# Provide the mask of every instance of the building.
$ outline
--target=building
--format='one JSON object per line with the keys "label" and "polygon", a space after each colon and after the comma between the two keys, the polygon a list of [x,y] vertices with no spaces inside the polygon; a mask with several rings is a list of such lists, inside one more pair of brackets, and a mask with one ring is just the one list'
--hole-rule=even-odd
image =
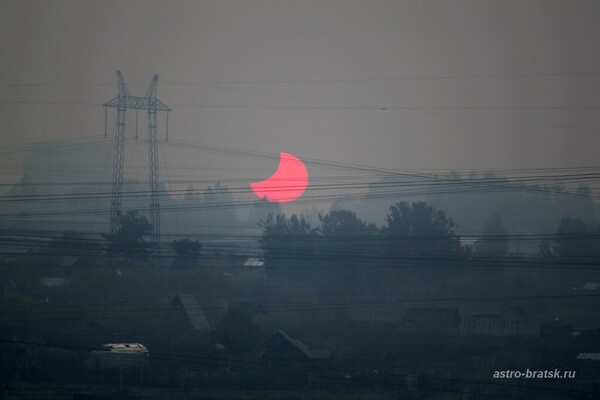
{"label": "building", "polygon": [[517,307],[509,307],[501,313],[493,314],[479,314],[470,316],[463,324],[463,335],[494,336],[540,336],[540,321],[529,317],[523,310]]}
{"label": "building", "polygon": [[260,356],[260,361],[270,362],[274,362],[290,364],[310,364],[320,360],[327,360],[331,358],[331,351],[326,349],[311,349],[299,339],[292,338],[283,331],[279,330],[266,341]]}
{"label": "building", "polygon": [[250,257],[245,260],[241,266],[238,271],[238,277],[245,279],[261,279],[265,278],[265,263],[264,258],[254,257]]}
{"label": "building", "polygon": [[186,293],[176,295],[171,304],[171,308],[182,310],[184,311],[191,326],[195,330],[209,329],[210,325],[204,313],[200,307],[194,295]]}
{"label": "building", "polygon": [[600,282],[586,282],[583,286],[583,290],[590,291],[600,291]]}
{"label": "building", "polygon": [[149,366],[149,353],[147,349],[144,345],[137,343],[113,343],[102,345],[102,350],[91,351],[86,360],[85,364],[88,369],[92,369],[99,373],[104,373],[109,380],[115,377],[110,373],[116,373],[118,378],[119,383],[143,383],[143,376]]}

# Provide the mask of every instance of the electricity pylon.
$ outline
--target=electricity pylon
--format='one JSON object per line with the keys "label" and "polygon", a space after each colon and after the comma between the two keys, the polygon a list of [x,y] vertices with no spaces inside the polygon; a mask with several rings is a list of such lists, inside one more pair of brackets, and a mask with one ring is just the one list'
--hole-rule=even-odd
{"label": "electricity pylon", "polygon": [[114,234],[117,228],[118,216],[121,211],[121,205],[124,157],[124,142],[126,126],[126,113],[128,109],[143,110],[147,111],[148,115],[149,168],[149,203],[150,223],[152,227],[152,247],[153,255],[157,256],[160,252],[160,217],[159,188],[157,111],[171,112],[171,109],[156,98],[158,75],[154,75],[144,97],[131,96],[127,88],[125,81],[121,72],[117,70],[118,88],[118,96],[103,104],[103,107],[117,108],[115,136],[115,145],[112,186],[110,226],[110,233]]}

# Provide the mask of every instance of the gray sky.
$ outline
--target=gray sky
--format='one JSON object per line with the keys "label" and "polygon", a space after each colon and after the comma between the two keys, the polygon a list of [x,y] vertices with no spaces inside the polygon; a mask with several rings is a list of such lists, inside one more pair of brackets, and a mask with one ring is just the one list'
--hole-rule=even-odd
{"label": "gray sky", "polygon": [[[102,103],[115,96],[115,69],[123,71],[132,94],[143,95],[154,72],[160,74],[158,97],[175,109],[170,117],[170,137],[175,140],[274,153],[282,151],[308,158],[405,170],[493,169],[597,165],[599,110],[582,108],[599,106],[600,72],[600,2],[591,1],[307,1],[3,1],[0,5],[0,100],[0,146],[9,146],[47,140],[103,134],[103,108],[93,105],[15,104],[10,101],[33,102]],[[274,159],[168,148],[164,155],[175,176],[208,176],[254,180],[265,179],[276,166]],[[21,153],[3,156],[2,182],[18,179]],[[42,83],[38,86],[14,86],[23,83]]]}

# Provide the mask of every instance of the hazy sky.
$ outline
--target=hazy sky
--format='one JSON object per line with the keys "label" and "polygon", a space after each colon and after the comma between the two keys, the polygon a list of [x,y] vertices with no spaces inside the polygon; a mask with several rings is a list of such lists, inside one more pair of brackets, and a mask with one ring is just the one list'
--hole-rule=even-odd
{"label": "hazy sky", "polygon": [[[596,165],[600,139],[597,134],[600,81],[600,3],[595,1],[305,1],[86,1],[1,1],[0,6],[0,121],[0,146],[103,134],[104,111],[99,105],[115,96],[115,70],[122,70],[133,94],[142,95],[154,72],[160,74],[158,97],[171,106],[170,137],[175,140],[274,153],[284,151],[306,158],[406,170],[493,169]],[[168,148],[165,156],[171,168],[188,168],[189,177],[202,175],[202,168],[214,167],[213,176],[261,180],[276,167],[273,159]],[[2,182],[15,180],[23,153],[3,155]]]}

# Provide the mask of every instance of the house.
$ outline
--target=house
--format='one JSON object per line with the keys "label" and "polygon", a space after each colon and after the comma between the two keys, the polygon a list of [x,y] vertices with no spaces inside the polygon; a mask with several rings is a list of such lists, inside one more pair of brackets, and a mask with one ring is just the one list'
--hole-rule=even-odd
{"label": "house", "polygon": [[260,280],[265,278],[265,261],[261,254],[243,253],[237,253],[231,256],[231,262],[230,266],[227,270],[230,277],[237,279],[254,280]]}
{"label": "house", "polygon": [[459,333],[462,319],[459,310],[455,308],[440,308],[432,307],[424,308],[410,308],[405,311],[401,323],[411,330],[419,332],[431,332],[446,335],[453,335]]}
{"label": "house", "polygon": [[86,361],[86,365],[90,367],[98,367],[104,369],[108,369],[115,368],[119,369],[144,368],[148,366],[149,360],[149,354],[147,349],[144,345],[137,343],[112,343],[102,345],[102,350],[96,350],[91,352]]}
{"label": "house", "polygon": [[149,353],[147,349],[144,345],[137,343],[113,343],[102,345],[102,350],[91,351],[84,363],[88,369],[93,369],[100,373],[104,372],[108,375],[111,372],[117,372],[119,382],[137,382],[142,383],[144,374],[149,365]]}
{"label": "house", "polygon": [[320,360],[327,360],[331,358],[331,351],[326,349],[311,349],[304,343],[300,340],[291,337],[283,331],[279,330],[266,341],[260,356],[260,361],[271,362],[277,362],[295,364],[310,364]]}
{"label": "house", "polygon": [[484,336],[540,336],[540,321],[529,317],[520,307],[509,307],[501,313],[491,314],[483,314],[471,315],[463,324],[462,331],[464,335],[469,336],[473,335]]}
{"label": "house", "polygon": [[244,261],[241,267],[238,271],[238,275],[240,278],[251,279],[260,279],[265,278],[265,262],[264,258],[254,257],[250,257]]}
{"label": "house", "polygon": [[583,286],[583,290],[590,291],[600,291],[600,282],[586,282]]}
{"label": "house", "polygon": [[591,395],[595,395],[597,396],[588,398],[598,398],[598,394],[600,394],[600,385],[597,383],[600,378],[600,353],[584,352],[586,353],[578,353],[574,364],[573,369],[577,371],[577,378],[592,383],[589,387],[593,390],[589,391]]}
{"label": "house", "polygon": [[577,357],[578,360],[588,360],[598,362],[600,362],[600,353],[579,353]]}
{"label": "house", "polygon": [[66,277],[56,277],[52,276],[54,277],[43,277],[39,278],[40,285],[46,288],[62,288],[68,286],[70,283],[70,279]]}
{"label": "house", "polygon": [[175,309],[180,309],[184,311],[193,329],[198,330],[209,329],[210,325],[204,313],[200,307],[194,295],[186,293],[176,295],[171,304],[171,307]]}

